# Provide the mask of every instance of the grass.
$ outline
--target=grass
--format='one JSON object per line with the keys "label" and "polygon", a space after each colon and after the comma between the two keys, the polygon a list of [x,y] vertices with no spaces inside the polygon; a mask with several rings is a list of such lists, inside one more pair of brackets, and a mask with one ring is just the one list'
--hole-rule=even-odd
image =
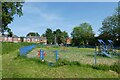
{"label": "grass", "polygon": [[[80,66],[76,65],[79,63],[72,63],[75,65],[66,65],[55,67],[47,66],[49,65],[45,63],[41,63],[39,60],[28,58],[18,57],[19,51],[17,48],[12,51],[12,50],[9,52],[7,53],[9,54],[3,53],[2,58],[2,77],[5,78],[118,78],[118,73],[114,72],[116,71],[108,70],[98,70],[91,67]],[[49,48],[42,47],[44,48],[37,48],[30,52],[29,54],[33,54],[36,53],[37,55],[37,51],[40,49],[42,49],[46,50],[47,53],[46,60],[52,60],[48,57],[50,56],[48,52],[56,50],[62,50],[59,56],[60,57],[64,56],[62,55],[70,56],[73,60],[74,62],[78,56],[78,54],[81,59],[84,56],[84,58],[90,58],[91,60],[92,56],[87,56],[89,52],[89,54],[93,54],[94,50],[95,49],[77,48],[73,48],[71,47],[66,49],[67,51],[71,51],[69,52],[64,52],[64,48],[59,47],[57,48],[52,48],[52,47],[48,49]],[[76,57],[73,57],[73,52],[76,52]],[[89,63],[89,59],[87,59],[85,64],[85,62],[84,61],[85,66],[88,61]],[[69,61],[70,61],[69,57],[67,58],[64,59],[67,59]],[[99,59],[103,59],[102,57],[98,57]],[[78,62],[80,62],[82,64],[80,60],[78,58]],[[107,60],[109,60],[109,58],[104,58]],[[51,52],[52,55],[53,52]],[[55,55],[51,56],[54,57],[54,56]],[[110,59],[113,60],[115,59]],[[5,50],[4,52],[6,52]],[[81,55],[82,57],[80,57]],[[79,54],[80,53],[82,54]]]}
{"label": "grass", "polygon": [[[38,50],[42,49],[48,54],[45,56],[45,60],[49,61],[50,62],[56,62],[55,59],[55,52],[53,51],[58,50],[59,50],[59,58],[68,60],[69,61],[77,61],[83,64],[89,64],[93,65],[94,63],[94,49],[90,48],[79,48],[69,47],[65,49],[67,50],[63,50],[63,48],[61,47],[57,48],[53,48],[53,47],[48,49],[46,48],[37,48],[32,51],[28,54],[29,56],[32,55],[34,57],[38,58],[37,53],[38,55]],[[111,58],[101,56],[97,56],[97,64],[104,64],[111,65],[115,63],[116,62],[118,62],[118,58],[117,57]]]}
{"label": "grass", "polygon": [[6,54],[14,51],[20,48],[20,47],[27,46],[32,44],[34,43],[28,43],[24,42],[18,43],[7,42],[3,42],[1,48],[2,46],[2,54]]}
{"label": "grass", "polygon": [[[81,67],[76,65],[71,66],[67,65],[58,67],[51,67],[45,64],[37,62],[31,59],[21,58],[20,58],[15,55],[17,51],[13,52],[15,53],[5,54],[3,56],[3,78],[22,78],[20,77],[25,78],[117,78],[118,76],[118,74],[114,72],[99,70],[94,69],[85,67]],[[11,55],[13,56],[10,56]]]}

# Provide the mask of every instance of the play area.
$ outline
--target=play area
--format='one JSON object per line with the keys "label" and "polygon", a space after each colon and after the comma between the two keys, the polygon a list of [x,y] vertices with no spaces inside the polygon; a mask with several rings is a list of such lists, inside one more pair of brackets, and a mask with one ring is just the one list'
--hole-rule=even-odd
{"label": "play area", "polygon": [[112,40],[108,40],[108,43],[105,43],[102,39],[98,39],[98,43],[95,48],[81,48],[73,47],[57,46],[45,46],[35,45],[27,46],[20,48],[20,53],[21,57],[23,55],[27,57],[28,58],[32,58],[41,60],[43,62],[45,61],[49,63],[54,63],[58,61],[58,59],[63,59],[64,61],[64,59],[71,62],[75,61],[79,62],[83,64],[88,64],[92,65],[97,64],[102,64],[111,65],[118,61],[118,57],[120,57],[120,51],[115,49],[113,45],[113,44]]}
{"label": "play area", "polygon": [[[100,46],[96,45],[96,48],[86,48],[70,47],[60,46],[50,45],[52,46],[46,45],[37,44],[19,43],[3,43],[3,47],[6,47],[6,49],[3,48],[2,62],[3,66],[2,65],[3,71],[2,76],[5,78],[46,78],[86,78],[117,78],[119,73],[119,68],[118,61],[119,55],[114,55],[111,53],[107,55],[111,55],[111,57],[104,55],[104,53],[98,51],[100,50],[97,46],[99,47]],[[120,54],[120,50],[115,49],[116,53],[114,54]],[[98,44],[100,45],[99,41]],[[23,46],[23,47],[20,46],[24,45]],[[13,46],[15,47],[12,47]],[[118,64],[115,64],[116,63]]]}

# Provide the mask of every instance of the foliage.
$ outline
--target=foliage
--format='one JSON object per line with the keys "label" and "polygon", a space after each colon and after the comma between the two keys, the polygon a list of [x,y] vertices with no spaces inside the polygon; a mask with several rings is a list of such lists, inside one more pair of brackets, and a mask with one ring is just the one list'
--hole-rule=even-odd
{"label": "foliage", "polygon": [[22,10],[22,6],[24,5],[20,2],[2,2],[2,25],[0,29],[0,31],[3,35],[6,30],[10,35],[11,33],[12,32],[10,28],[8,28],[8,24],[10,24],[14,19],[14,15],[17,15],[22,16],[23,15]]}
{"label": "foliage", "polygon": [[29,32],[26,36],[41,36],[37,33],[33,32]]}
{"label": "foliage", "polygon": [[94,37],[94,33],[92,29],[92,26],[88,23],[83,23],[78,26],[74,27],[74,28],[71,34],[73,38],[72,40],[72,44],[76,46],[80,45],[89,44],[88,41]]}
{"label": "foliage", "polygon": [[98,36],[104,40],[110,39],[113,40],[118,46],[118,42],[120,42],[119,39],[120,41],[120,22],[119,24],[120,20],[120,14],[117,14],[120,12],[120,8],[119,6],[116,10],[116,12],[111,16],[106,17],[103,21],[102,24],[102,26],[99,31],[101,32],[100,36]]}
{"label": "foliage", "polygon": [[111,70],[116,71],[119,75],[120,73],[120,65],[117,61],[117,63],[115,63],[112,65],[110,67]]}
{"label": "foliage", "polygon": [[58,44],[56,43],[60,44],[62,43],[65,44],[66,42],[66,38],[68,37],[68,33],[65,31],[62,32],[60,29],[55,29],[57,30],[53,31],[49,28],[48,27],[44,35],[43,33],[43,36],[47,38],[47,43],[50,44]]}
{"label": "foliage", "polygon": [[51,29],[50,28],[46,28],[48,29],[46,30],[45,35],[47,39],[47,44],[52,44],[53,40],[54,40],[53,35],[53,33]]}
{"label": "foliage", "polygon": [[71,62],[64,59],[59,59],[53,66],[57,67],[60,66],[68,65],[72,66],[75,65],[83,67],[92,68],[97,70],[101,70],[106,71],[112,70],[118,73],[120,73],[120,65],[118,63],[114,63],[114,64],[110,66],[103,64],[105,65],[99,65],[101,64],[97,65],[83,64],[82,64],[77,61],[73,61]]}

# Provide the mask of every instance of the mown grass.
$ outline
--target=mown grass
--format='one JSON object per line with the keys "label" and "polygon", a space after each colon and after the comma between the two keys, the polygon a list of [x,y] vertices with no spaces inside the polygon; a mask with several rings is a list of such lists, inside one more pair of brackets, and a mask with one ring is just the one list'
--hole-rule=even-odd
{"label": "mown grass", "polygon": [[[49,66],[49,64],[45,62],[45,63],[40,62],[40,60],[38,59],[34,59],[22,57],[18,56],[19,52],[18,48],[14,49],[8,52],[8,54],[4,54],[3,52],[2,59],[2,77],[5,78],[118,78],[118,73],[115,72],[115,69],[114,71],[110,69],[108,70],[100,69],[97,67],[98,68],[94,68],[90,65],[86,66],[88,65],[75,61],[77,62],[72,62],[65,60],[67,61],[61,61],[57,63],[56,62],[57,66],[60,62],[60,65],[55,67]],[[82,51],[81,53],[85,55],[88,51],[89,52],[95,51],[92,49],[84,49],[86,48],[80,50]],[[55,50],[57,49],[55,48],[48,48],[50,49],[44,48],[37,48],[38,50],[40,49],[44,49],[49,51],[50,50]],[[75,48],[74,49],[71,47],[72,48],[67,48],[71,50],[71,49],[80,51],[79,49]],[[60,48],[56,48],[59,50],[61,50]],[[35,48],[33,51],[37,51]],[[87,52],[86,53],[83,52],[85,51]]]}

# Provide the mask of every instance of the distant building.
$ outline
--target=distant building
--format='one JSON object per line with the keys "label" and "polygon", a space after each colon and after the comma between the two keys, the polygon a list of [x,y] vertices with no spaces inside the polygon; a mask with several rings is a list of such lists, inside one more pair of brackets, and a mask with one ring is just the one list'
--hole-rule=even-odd
{"label": "distant building", "polygon": [[66,44],[69,45],[71,44],[71,38],[69,36],[66,40]]}
{"label": "distant building", "polygon": [[[47,40],[46,37],[34,36],[27,36],[29,37],[24,37],[23,40],[23,42],[27,42],[38,43],[47,44]],[[12,36],[14,37],[8,37],[8,35],[4,34],[6,35],[0,35],[0,42],[13,42],[17,43],[22,41],[21,38],[15,35]]]}
{"label": "distant building", "polygon": [[28,37],[24,37],[23,42],[27,42],[40,43],[47,44],[47,40],[46,37],[34,36],[26,36]]}
{"label": "distant building", "polygon": [[13,35],[13,37],[10,37],[6,34],[2,35],[0,35],[0,42],[17,42],[15,43],[20,42],[21,42],[21,41],[20,37],[16,36],[17,35]]}

